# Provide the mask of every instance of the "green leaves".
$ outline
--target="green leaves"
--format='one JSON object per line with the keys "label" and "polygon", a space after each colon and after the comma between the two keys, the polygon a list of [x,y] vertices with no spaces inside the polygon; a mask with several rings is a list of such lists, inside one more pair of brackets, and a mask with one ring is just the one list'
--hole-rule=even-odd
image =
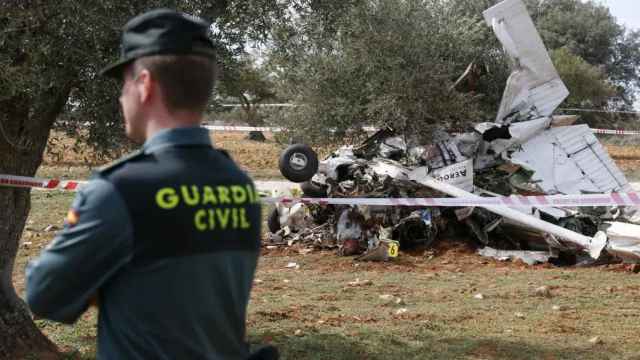
{"label": "green leaves", "polygon": [[[33,122],[33,127],[41,127],[46,134],[53,121],[57,119],[57,127],[74,134],[75,138],[94,146],[105,153],[126,151],[128,143],[125,139],[117,100],[120,88],[116,82],[96,76],[101,68],[117,59],[121,27],[132,17],[152,8],[167,7],[217,20],[218,31],[213,37],[218,41],[222,60],[231,59],[244,51],[244,43],[250,40],[264,41],[266,32],[286,4],[275,0],[228,1],[180,0],[152,0],[144,2],[129,0],[108,0],[96,2],[56,1],[33,0],[29,1],[0,1],[0,85],[0,121],[16,125],[7,127],[17,133],[21,127],[18,122]],[[59,103],[58,95],[67,97],[61,101],[67,104],[64,108],[55,105]],[[26,114],[18,119],[15,114]]]}
{"label": "green leaves", "polygon": [[290,113],[285,119],[292,126],[304,130],[300,135],[309,139],[331,140],[325,136],[314,136],[323,133],[326,128],[333,128],[341,132],[364,125],[392,125],[413,134],[428,132],[435,126],[449,127],[469,119],[479,119],[479,103],[473,97],[450,90],[453,81],[475,56],[467,51],[469,43],[473,44],[476,34],[469,30],[476,29],[477,21],[449,13],[445,3],[437,1],[405,1],[377,0],[357,3],[340,14],[334,14],[331,31],[327,31],[325,16],[309,11],[297,28],[297,33],[276,40],[280,47],[274,50],[272,59],[283,89],[291,96],[297,95],[297,99],[306,105]]}

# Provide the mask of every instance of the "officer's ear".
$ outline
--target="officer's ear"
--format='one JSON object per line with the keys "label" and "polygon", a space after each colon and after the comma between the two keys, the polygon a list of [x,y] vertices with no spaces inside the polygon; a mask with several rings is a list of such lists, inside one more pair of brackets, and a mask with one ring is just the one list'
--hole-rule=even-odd
{"label": "officer's ear", "polygon": [[142,68],[138,73],[135,79],[136,86],[137,86],[140,97],[140,102],[144,104],[149,102],[152,97],[157,90],[155,87],[155,82],[149,70]]}

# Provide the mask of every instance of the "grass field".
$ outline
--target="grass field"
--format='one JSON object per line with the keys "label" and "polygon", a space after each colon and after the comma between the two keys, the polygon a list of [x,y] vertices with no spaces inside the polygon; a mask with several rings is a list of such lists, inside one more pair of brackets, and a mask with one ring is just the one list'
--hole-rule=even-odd
{"label": "grass field", "polygon": [[[637,340],[640,320],[640,278],[621,264],[589,268],[557,268],[549,265],[529,266],[519,263],[493,261],[480,257],[461,238],[441,242],[433,249],[401,254],[396,260],[388,263],[358,263],[347,257],[339,257],[330,252],[308,254],[295,248],[264,250],[257,274],[248,317],[248,340],[254,344],[272,343],[279,347],[284,359],[640,359],[640,344]],[[24,288],[23,270],[27,261],[35,256],[53,237],[72,199],[71,193],[34,191],[32,195],[32,210],[22,239],[14,273],[14,284],[21,294]],[[95,358],[96,310],[90,310],[72,327],[37,319],[42,330],[72,358],[91,359]],[[262,178],[275,178],[280,147],[273,143],[259,144],[242,141],[240,135],[229,134],[215,138],[217,144],[230,150],[233,156],[251,173]],[[82,179],[90,172],[71,157],[62,164],[48,161],[38,175]],[[637,162],[628,156],[640,156],[640,151],[632,148],[612,149],[625,155],[625,162]],[[550,288],[550,297],[536,295],[535,289],[542,286]],[[298,263],[300,269],[286,268],[289,262]]]}

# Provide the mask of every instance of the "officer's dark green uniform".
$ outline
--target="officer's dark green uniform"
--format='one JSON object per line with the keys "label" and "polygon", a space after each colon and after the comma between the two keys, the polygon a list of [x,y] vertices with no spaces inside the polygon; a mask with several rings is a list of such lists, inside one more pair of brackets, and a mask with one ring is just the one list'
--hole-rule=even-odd
{"label": "officer's dark green uniform", "polygon": [[212,148],[207,130],[199,128],[183,128],[163,131],[147,141],[140,153],[101,171],[77,196],[72,207],[78,219],[76,224],[68,223],[49,248],[27,268],[27,300],[34,313],[53,320],[72,323],[84,312],[91,297],[99,293],[99,359],[246,359],[249,353],[244,341],[246,307],[259,253],[260,209],[258,196],[249,178],[223,153]]}
{"label": "officer's dark green uniform", "polygon": [[98,359],[245,359],[250,355],[245,340],[245,314],[258,257],[261,220],[259,200],[251,180],[226,154],[213,148],[208,133],[204,128],[163,129],[146,141],[139,152],[98,172],[85,188],[80,190],[72,205],[64,229],[27,269],[27,301],[35,315],[71,324],[86,310],[92,298],[97,295],[99,303]]}

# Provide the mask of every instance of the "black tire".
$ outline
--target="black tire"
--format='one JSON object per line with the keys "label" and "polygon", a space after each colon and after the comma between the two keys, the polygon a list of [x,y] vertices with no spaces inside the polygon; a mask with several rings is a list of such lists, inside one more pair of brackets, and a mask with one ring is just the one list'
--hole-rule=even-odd
{"label": "black tire", "polygon": [[311,181],[306,181],[302,183],[301,182],[300,187],[305,197],[316,198],[322,198],[327,197],[327,186],[323,185],[317,184]]}
{"label": "black tire", "polygon": [[284,152],[281,155],[279,161],[279,167],[280,171],[285,178],[293,182],[300,183],[311,179],[316,173],[318,169],[318,156],[312,148],[304,144],[295,144],[286,148]]}
{"label": "black tire", "polygon": [[279,215],[276,207],[270,213],[267,219],[267,222],[268,228],[271,233],[275,233],[281,229],[281,226],[279,220]]}

